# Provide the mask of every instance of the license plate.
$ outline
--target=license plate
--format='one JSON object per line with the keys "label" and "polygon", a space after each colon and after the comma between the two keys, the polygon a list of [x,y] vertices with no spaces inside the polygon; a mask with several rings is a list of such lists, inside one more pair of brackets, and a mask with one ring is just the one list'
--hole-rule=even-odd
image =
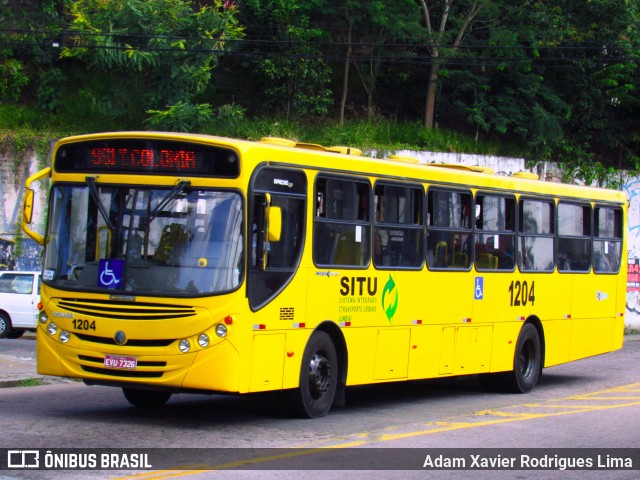
{"label": "license plate", "polygon": [[104,365],[106,368],[123,369],[135,370],[137,366],[137,357],[126,357],[114,355],[106,355],[104,359]]}

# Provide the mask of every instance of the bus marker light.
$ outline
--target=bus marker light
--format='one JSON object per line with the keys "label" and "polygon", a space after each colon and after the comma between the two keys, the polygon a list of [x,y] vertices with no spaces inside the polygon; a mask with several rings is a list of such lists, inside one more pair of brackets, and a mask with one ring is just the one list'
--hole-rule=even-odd
{"label": "bus marker light", "polygon": [[253,327],[254,330],[264,330],[266,329],[266,325],[262,324],[254,324]]}
{"label": "bus marker light", "polygon": [[190,349],[190,342],[186,339],[182,339],[179,343],[179,348],[182,353],[187,353]]}
{"label": "bus marker light", "polygon": [[417,349],[419,347],[417,345],[413,345],[412,347],[413,349]]}
{"label": "bus marker light", "polygon": [[568,314],[563,317],[566,319],[571,319],[571,314]]}
{"label": "bus marker light", "polygon": [[227,335],[227,327],[223,324],[218,324],[215,329],[215,332],[218,337],[223,338]]}
{"label": "bus marker light", "polygon": [[340,322],[340,326],[343,327],[347,327],[351,326],[351,322],[349,321],[345,322]]}
{"label": "bus marker light", "polygon": [[198,336],[198,345],[199,343],[200,347],[205,348],[209,345],[209,336],[203,333]]}
{"label": "bus marker light", "polygon": [[521,316],[517,318],[519,321],[524,321],[525,319],[525,317],[523,316]]}
{"label": "bus marker light", "polygon": [[231,315],[229,315],[224,318],[224,322],[226,325],[230,325],[233,324],[234,319],[233,318]]}
{"label": "bus marker light", "polygon": [[294,356],[294,352],[292,351],[288,351],[287,353],[287,357],[291,358],[292,357]]}
{"label": "bus marker light", "polygon": [[293,326],[293,328],[305,328],[305,323],[294,323]]}
{"label": "bus marker light", "polygon": [[38,310],[42,310],[43,309],[43,305],[42,302],[38,302],[37,307]]}
{"label": "bus marker light", "polygon": [[472,321],[472,319],[470,318],[463,318],[462,321],[464,323],[471,323]]}
{"label": "bus marker light", "polygon": [[412,323],[417,325],[421,325],[422,324],[422,320],[418,319],[419,320],[413,320]]}

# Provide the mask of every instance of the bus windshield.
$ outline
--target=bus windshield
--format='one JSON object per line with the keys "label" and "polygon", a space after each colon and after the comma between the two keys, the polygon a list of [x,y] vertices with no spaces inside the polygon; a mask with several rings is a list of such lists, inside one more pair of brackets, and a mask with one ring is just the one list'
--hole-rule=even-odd
{"label": "bus windshield", "polygon": [[[242,233],[242,198],[237,192],[192,189],[187,182],[180,182],[173,188],[109,186],[96,185],[91,178],[83,185],[57,185],[52,189],[46,253],[44,261],[44,279],[59,287],[109,293],[125,292],[129,295],[181,295],[190,296],[222,293],[236,289],[242,281],[243,250],[244,244]],[[113,287],[98,280],[101,261],[116,261],[121,267],[121,278]]]}

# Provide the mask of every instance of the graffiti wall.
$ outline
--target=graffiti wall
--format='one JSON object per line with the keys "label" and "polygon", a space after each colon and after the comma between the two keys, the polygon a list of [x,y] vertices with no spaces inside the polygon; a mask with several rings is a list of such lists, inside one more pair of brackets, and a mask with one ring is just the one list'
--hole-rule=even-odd
{"label": "graffiti wall", "polygon": [[629,197],[628,228],[628,257],[629,263],[627,289],[627,300],[626,323],[636,328],[640,327],[640,178],[634,178],[625,184],[624,189]]}

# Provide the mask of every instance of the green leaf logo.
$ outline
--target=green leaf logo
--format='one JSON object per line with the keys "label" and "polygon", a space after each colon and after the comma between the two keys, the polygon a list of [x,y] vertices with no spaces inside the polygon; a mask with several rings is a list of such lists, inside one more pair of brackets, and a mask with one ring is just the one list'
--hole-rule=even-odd
{"label": "green leaf logo", "polygon": [[398,305],[399,301],[399,297],[397,292],[396,285],[390,274],[387,282],[384,287],[382,295],[382,307],[390,323],[396,312]]}

